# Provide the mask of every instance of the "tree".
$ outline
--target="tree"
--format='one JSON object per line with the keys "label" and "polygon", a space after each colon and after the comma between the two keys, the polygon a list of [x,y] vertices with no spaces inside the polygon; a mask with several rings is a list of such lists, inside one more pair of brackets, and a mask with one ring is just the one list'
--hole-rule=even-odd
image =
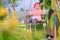
{"label": "tree", "polygon": [[42,3],[45,3],[41,6],[43,7],[44,5],[45,9],[49,9],[51,6],[51,0],[45,0],[47,1],[43,0],[38,0]]}
{"label": "tree", "polygon": [[24,11],[24,9],[22,7],[20,11]]}
{"label": "tree", "polygon": [[4,4],[6,4],[4,0],[0,0],[0,7],[3,6],[5,7],[6,5]]}

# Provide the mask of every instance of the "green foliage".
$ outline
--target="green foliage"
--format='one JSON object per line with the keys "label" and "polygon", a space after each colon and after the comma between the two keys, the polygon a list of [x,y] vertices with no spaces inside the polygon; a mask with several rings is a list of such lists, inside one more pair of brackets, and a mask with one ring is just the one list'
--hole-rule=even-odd
{"label": "green foliage", "polygon": [[0,1],[0,8],[1,6],[5,7],[5,3],[6,5],[5,1],[1,0]]}
{"label": "green foliage", "polygon": [[23,7],[22,9],[21,7],[20,11],[24,11]]}
{"label": "green foliage", "polygon": [[51,6],[51,0],[45,0],[47,1],[43,0],[39,0],[42,4],[44,1],[44,5],[43,3],[42,7],[46,7],[44,8],[49,9]]}
{"label": "green foliage", "polygon": [[58,35],[57,40],[60,40],[60,25],[58,28]]}
{"label": "green foliage", "polygon": [[46,0],[45,3],[45,8],[48,9],[51,7],[51,0]]}
{"label": "green foliage", "polygon": [[12,2],[15,3],[17,1],[15,0],[8,0],[11,4]]}
{"label": "green foliage", "polygon": [[43,24],[39,24],[35,27],[37,27],[37,30],[43,30],[44,26],[43,28]]}
{"label": "green foliage", "polygon": [[46,37],[46,35],[43,30],[41,31],[33,32],[32,36],[33,38],[33,40],[39,40]]}
{"label": "green foliage", "polygon": [[[26,31],[22,30],[21,31],[21,26],[18,26],[14,31],[8,30],[2,30],[0,33],[0,40],[40,40],[41,38],[45,38],[46,36],[44,30],[40,31],[39,29],[39,31],[37,30],[36,32],[32,32],[32,34],[28,34]],[[29,31],[29,33],[30,33],[30,32]]]}
{"label": "green foliage", "polygon": [[44,1],[42,0],[38,0],[42,3]]}
{"label": "green foliage", "polygon": [[1,22],[3,20],[5,20],[6,16],[1,16],[0,18]]}

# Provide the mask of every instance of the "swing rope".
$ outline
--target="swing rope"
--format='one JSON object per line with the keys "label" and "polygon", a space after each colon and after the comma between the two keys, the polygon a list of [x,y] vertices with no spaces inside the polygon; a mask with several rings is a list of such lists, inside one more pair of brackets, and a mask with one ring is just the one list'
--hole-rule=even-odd
{"label": "swing rope", "polygon": [[54,40],[56,40],[57,36],[57,35],[56,32],[57,34],[56,28],[56,26],[57,28],[56,23],[57,25],[56,20],[57,22],[56,17],[56,10],[58,2],[58,0],[55,0],[54,7],[54,11],[55,15],[54,16]]}

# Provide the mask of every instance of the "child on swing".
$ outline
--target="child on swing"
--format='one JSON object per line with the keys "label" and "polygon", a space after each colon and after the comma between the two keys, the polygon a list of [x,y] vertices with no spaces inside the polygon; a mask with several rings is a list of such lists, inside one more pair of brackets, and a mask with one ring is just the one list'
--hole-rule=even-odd
{"label": "child on swing", "polygon": [[45,21],[41,19],[41,15],[43,15],[43,11],[40,9],[41,5],[41,3],[40,2],[36,2],[34,5],[34,10],[29,13],[29,15],[33,15],[32,16],[29,20],[29,22],[34,22],[32,23],[36,22],[35,23],[38,21]]}

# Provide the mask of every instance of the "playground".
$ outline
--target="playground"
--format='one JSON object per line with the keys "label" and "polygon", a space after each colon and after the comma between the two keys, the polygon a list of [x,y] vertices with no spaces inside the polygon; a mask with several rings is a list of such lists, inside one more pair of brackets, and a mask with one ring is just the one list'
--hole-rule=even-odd
{"label": "playground", "polygon": [[0,0],[0,40],[60,40],[60,0]]}

